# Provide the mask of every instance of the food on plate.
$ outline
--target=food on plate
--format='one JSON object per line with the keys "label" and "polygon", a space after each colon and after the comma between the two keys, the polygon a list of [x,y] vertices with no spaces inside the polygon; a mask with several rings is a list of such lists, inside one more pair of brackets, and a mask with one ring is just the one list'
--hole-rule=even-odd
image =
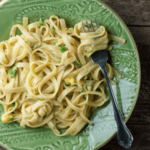
{"label": "food on plate", "polygon": [[[89,31],[84,33],[82,27],[82,22],[76,24],[74,28],[67,28],[65,20],[53,15],[50,19],[44,20],[40,19],[40,21],[29,24],[28,18],[23,18],[23,25],[17,24],[12,27],[10,34],[11,37],[6,41],[0,42],[0,98],[0,102],[4,107],[4,113],[1,118],[4,123],[10,123],[15,121],[19,122],[22,127],[28,126],[34,128],[44,126],[52,129],[55,134],[59,136],[65,136],[69,134],[76,135],[87,123],[92,125],[92,122],[88,118],[93,111],[104,104],[106,99],[105,88],[105,80],[101,73],[101,68],[92,62],[90,57],[95,51],[108,48],[108,42],[111,40],[115,40],[122,43],[126,43],[124,39],[108,34],[104,26],[99,26],[99,30],[94,23],[96,32],[92,32],[92,29]],[[115,83],[111,79],[113,73],[119,77],[121,76],[112,68],[110,64],[107,64],[107,71],[112,84]],[[22,35],[16,35],[17,28],[21,31]],[[59,129],[67,129],[62,135],[59,130]],[[86,22],[83,22],[87,31]]]}

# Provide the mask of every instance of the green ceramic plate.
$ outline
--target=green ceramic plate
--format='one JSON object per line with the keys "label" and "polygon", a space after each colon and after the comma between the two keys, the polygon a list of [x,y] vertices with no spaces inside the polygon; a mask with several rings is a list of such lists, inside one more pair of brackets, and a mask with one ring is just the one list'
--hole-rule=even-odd
{"label": "green ceramic plate", "polygon": [[[97,18],[99,24],[105,26],[109,33],[126,39],[127,41],[125,45],[115,42],[109,43],[113,46],[113,50],[110,52],[112,60],[111,64],[122,75],[122,79],[114,79],[118,83],[112,87],[115,94],[120,108],[126,118],[126,122],[128,120],[133,110],[136,103],[139,91],[141,74],[139,57],[137,49],[134,41],[127,27],[115,12],[105,4],[103,2],[94,0],[10,0],[6,2],[3,0],[0,7],[0,41],[8,39],[11,27],[16,23],[22,24],[22,17],[28,16],[31,22],[37,21],[41,18],[48,18],[54,14],[66,19],[68,24],[71,26],[73,26],[80,21],[85,20]],[[107,94],[107,99],[105,105],[97,109],[90,117],[92,121],[95,125],[93,126],[88,125],[76,136],[59,137],[55,136],[53,132],[49,129],[44,128],[40,128],[34,129],[26,127],[25,129],[20,127],[19,123],[5,124],[0,121],[0,145],[7,149],[20,150],[85,150],[98,149],[104,145],[115,135],[117,130],[116,125],[113,114],[112,104],[109,98],[109,94]],[[3,111],[2,105],[0,108],[0,115],[2,115]],[[106,92],[108,92],[106,87]]]}

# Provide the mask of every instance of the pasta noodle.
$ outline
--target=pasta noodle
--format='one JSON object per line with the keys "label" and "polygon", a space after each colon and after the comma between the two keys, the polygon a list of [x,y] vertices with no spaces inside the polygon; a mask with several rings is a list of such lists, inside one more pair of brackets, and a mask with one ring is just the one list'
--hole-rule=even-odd
{"label": "pasta noodle", "polygon": [[[2,116],[2,121],[6,123],[10,123],[15,121],[19,122],[22,127],[28,126],[34,128],[44,126],[52,129],[55,134],[59,136],[65,136],[69,134],[75,135],[87,124],[93,124],[88,118],[93,111],[104,104],[106,97],[104,88],[105,84],[105,80],[101,74],[101,68],[92,62],[90,58],[91,54],[96,51],[108,48],[108,43],[110,39],[117,40],[122,43],[126,41],[122,39],[108,34],[103,26],[99,26],[99,29],[94,32],[90,31],[83,34],[82,24],[81,22],[75,25],[74,29],[72,28],[67,28],[64,19],[60,19],[56,16],[52,16],[43,22],[42,18],[39,22],[28,24],[28,18],[23,18],[23,26],[19,24],[13,26],[10,33],[11,37],[6,41],[0,42],[0,98],[0,102],[4,107],[4,113]],[[108,63],[107,65],[108,74],[110,79],[113,73],[118,74]],[[59,129],[64,129],[67,128],[66,132],[62,134],[60,133]],[[17,28],[21,31],[22,35],[16,35]],[[86,22],[83,22],[87,32]]]}

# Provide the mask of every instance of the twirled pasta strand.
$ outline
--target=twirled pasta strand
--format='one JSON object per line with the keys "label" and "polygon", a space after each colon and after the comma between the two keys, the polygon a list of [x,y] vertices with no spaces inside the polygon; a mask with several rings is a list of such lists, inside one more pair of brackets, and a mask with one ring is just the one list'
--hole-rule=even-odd
{"label": "twirled pasta strand", "polygon": [[[89,32],[83,33],[82,24],[81,22],[75,25],[74,29],[72,28],[67,28],[64,19],[60,19],[56,16],[51,16],[50,19],[44,20],[46,21],[35,22],[28,25],[28,18],[23,18],[23,26],[19,24],[13,26],[10,33],[11,36],[9,40],[0,43],[0,98],[0,102],[4,107],[4,113],[2,116],[2,121],[6,123],[10,123],[14,121],[18,121],[22,127],[28,126],[34,128],[41,126],[45,126],[51,128],[56,135],[61,136],[65,136],[69,134],[76,135],[87,123],[92,124],[92,123],[88,118],[92,111],[101,106],[105,103],[106,95],[105,96],[104,86],[106,85],[105,80],[101,74],[101,68],[92,62],[90,58],[91,54],[98,50],[106,49],[108,46],[109,39],[117,40],[117,37],[108,34],[103,26],[99,26],[99,29],[94,32],[91,29]],[[111,81],[112,74],[119,75],[108,63],[107,65],[108,74]],[[60,134],[59,129],[63,129],[67,128],[66,133]],[[22,35],[16,35],[17,28],[21,31]],[[124,39],[118,38],[118,41],[124,43]],[[87,32],[86,22],[83,22]]]}

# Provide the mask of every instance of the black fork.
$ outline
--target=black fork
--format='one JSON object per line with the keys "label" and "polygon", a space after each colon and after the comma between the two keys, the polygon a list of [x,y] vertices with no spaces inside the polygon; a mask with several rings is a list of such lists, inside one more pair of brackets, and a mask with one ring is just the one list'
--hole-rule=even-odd
{"label": "black fork", "polygon": [[[124,121],[124,118],[119,108],[111,86],[107,71],[106,64],[106,63],[108,59],[108,54],[106,49],[104,50],[100,50],[95,52],[91,55],[92,61],[100,66],[103,74],[106,80],[106,84],[107,83],[111,98],[114,112],[114,116],[117,124],[117,131],[118,129],[117,135],[118,143],[123,147],[127,149],[131,147],[133,141],[133,137],[131,133],[127,127]],[[94,33],[95,31],[95,29],[92,21],[91,20],[91,26]],[[86,32],[85,27],[83,21],[82,23],[83,31]],[[97,20],[95,19],[97,30],[99,27]],[[89,25],[87,21],[86,20],[86,24],[87,26],[89,32],[90,30]]]}

